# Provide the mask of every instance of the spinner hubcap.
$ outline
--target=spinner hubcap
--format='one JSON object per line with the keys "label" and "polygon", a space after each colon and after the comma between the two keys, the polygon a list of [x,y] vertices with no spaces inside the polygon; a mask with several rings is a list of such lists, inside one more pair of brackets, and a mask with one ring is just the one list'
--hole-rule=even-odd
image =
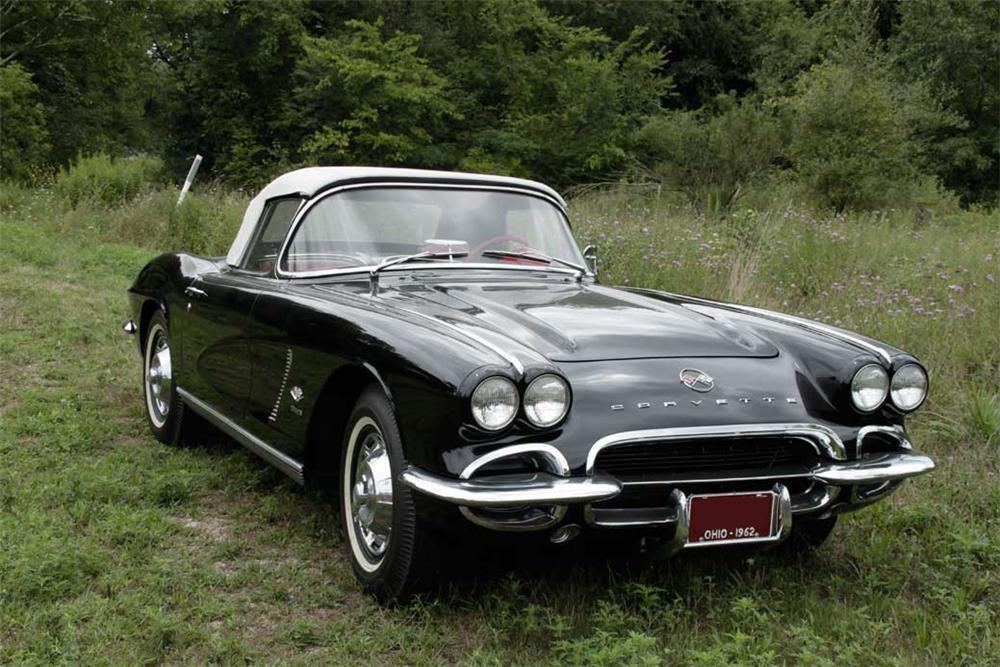
{"label": "spinner hubcap", "polygon": [[392,525],[393,506],[391,466],[387,449],[381,434],[372,430],[363,436],[354,465],[351,483],[351,510],[354,529],[365,555],[370,562],[377,563],[385,553],[388,547]]}
{"label": "spinner hubcap", "polygon": [[171,354],[169,344],[162,331],[156,331],[148,352],[146,378],[148,402],[151,415],[155,423],[159,426],[164,423],[169,413],[172,388],[172,375]]}

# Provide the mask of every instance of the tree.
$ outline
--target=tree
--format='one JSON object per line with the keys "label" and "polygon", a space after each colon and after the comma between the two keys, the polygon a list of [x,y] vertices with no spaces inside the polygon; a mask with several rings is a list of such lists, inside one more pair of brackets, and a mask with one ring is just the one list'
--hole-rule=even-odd
{"label": "tree", "polygon": [[219,173],[238,183],[255,185],[266,181],[281,169],[297,146],[297,132],[284,121],[294,85],[292,75],[303,53],[307,7],[301,0],[275,0],[266,3],[211,0],[195,3],[184,0],[153,0],[148,15],[153,36],[151,52],[164,77],[156,115],[166,139],[164,147],[173,172],[180,173],[196,152],[205,156],[204,170]]}
{"label": "tree", "polygon": [[542,5],[554,14],[567,17],[570,24],[598,29],[616,43],[626,41],[637,27],[643,29],[646,40],[656,50],[666,54],[661,74],[672,79],[671,95],[662,100],[665,105],[675,108],[695,109],[708,104],[718,95],[733,92],[741,95],[751,91],[753,83],[751,76],[756,64],[755,51],[764,38],[765,31],[778,15],[791,9],[787,2],[743,2],[736,0],[675,0],[668,2],[638,2],[634,0],[543,0]]}
{"label": "tree", "polygon": [[907,100],[885,69],[862,62],[826,62],[815,66],[798,78],[795,95],[790,101],[793,118],[790,150],[795,169],[808,189],[819,202],[841,211],[848,207],[875,208],[905,201],[918,175],[919,147],[914,138],[913,130],[899,109]]}
{"label": "tree", "polygon": [[628,30],[622,40],[612,40],[597,29],[571,26],[568,20],[553,16],[534,1],[465,0],[430,2],[322,3],[317,10],[322,17],[315,30],[326,38],[344,40],[335,21],[355,9],[365,16],[379,17],[383,41],[402,31],[421,35],[415,52],[430,70],[447,80],[447,96],[455,111],[445,124],[430,128],[434,141],[423,147],[415,157],[421,164],[534,176],[561,183],[602,176],[623,165],[629,137],[644,116],[659,109],[660,98],[669,88],[669,81],[661,73],[662,57],[639,32]]}
{"label": "tree", "polygon": [[149,44],[144,12],[145,3],[140,0],[122,0],[118,2],[89,2],[85,0],[1,0],[0,8],[0,60],[5,64],[17,63],[30,74],[37,89],[37,100],[43,104],[51,149],[47,157],[55,163],[64,163],[78,154],[100,151],[120,152],[145,148],[150,141],[144,116],[152,91],[150,61],[146,53]]}
{"label": "tree", "polygon": [[794,168],[812,194],[832,206],[879,206],[937,178],[969,201],[997,202],[1000,149],[996,128],[1000,110],[1000,4],[995,0],[816,0],[635,2],[619,0],[0,0],[0,53],[4,132],[2,174],[23,174],[30,164],[66,165],[80,153],[119,156],[146,151],[162,155],[178,179],[195,153],[205,155],[204,172],[240,185],[255,186],[301,163],[374,163],[498,172],[539,178],[561,185],[626,176],[639,165],[701,200],[725,201],[776,163]]}
{"label": "tree", "polygon": [[1000,3],[993,1],[980,2],[908,0],[900,4],[900,26],[890,42],[899,67],[907,76],[929,79],[931,89],[947,109],[959,115],[967,122],[933,129],[927,137],[932,146],[934,170],[947,186],[958,191],[966,201],[982,201],[997,204],[1000,185],[1000,142],[997,135],[997,124],[1000,118]]}
{"label": "tree", "polygon": [[590,179],[606,174],[623,165],[632,134],[643,118],[659,110],[661,98],[669,88],[669,80],[657,76],[656,71],[662,63],[662,56],[643,43],[641,29],[635,32],[625,41],[613,47],[600,33],[566,28],[565,37],[558,47],[530,66],[523,79],[524,86],[510,104],[503,128],[510,138],[526,142],[521,158],[537,176],[564,183]]}
{"label": "tree", "polygon": [[44,162],[49,148],[43,106],[38,100],[39,89],[33,82],[30,75],[17,63],[0,64],[0,178],[23,178],[30,175],[31,170]]}
{"label": "tree", "polygon": [[648,45],[639,31],[617,44],[595,29],[570,26],[566,20],[554,17],[533,1],[501,2],[493,1],[441,6],[449,11],[449,36],[436,36],[431,51],[458,92],[455,97],[465,119],[452,141],[460,148],[461,168],[534,176],[560,184],[603,176],[623,165],[629,136],[644,116],[659,109],[661,96],[669,89],[669,80],[657,75],[663,57]]}
{"label": "tree", "polygon": [[926,187],[928,174],[932,174],[934,146],[931,137],[963,127],[963,119],[943,108],[922,76],[904,76],[885,49],[876,5],[833,4],[822,16],[832,46],[822,61],[796,77],[793,95],[786,99],[791,116],[790,156],[805,186],[820,202],[840,210],[848,207],[871,208],[910,203],[919,185]]}
{"label": "tree", "polygon": [[424,165],[434,161],[427,153],[449,122],[459,118],[445,78],[431,69],[424,58],[417,54],[421,37],[402,33],[384,39],[381,20],[371,23],[350,20],[347,34],[334,38],[306,38],[305,54],[294,74],[295,87],[289,112],[304,133],[300,154],[310,161],[334,164],[379,164]]}

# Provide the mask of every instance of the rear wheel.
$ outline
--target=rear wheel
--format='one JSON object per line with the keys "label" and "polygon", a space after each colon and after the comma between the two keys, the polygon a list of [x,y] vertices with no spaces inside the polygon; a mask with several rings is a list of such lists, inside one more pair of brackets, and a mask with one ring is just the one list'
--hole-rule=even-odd
{"label": "rear wheel", "polygon": [[433,561],[430,555],[433,541],[422,521],[417,517],[412,491],[397,480],[405,464],[399,432],[389,401],[379,387],[372,385],[362,393],[348,421],[342,451],[340,471],[340,506],[341,520],[354,573],[366,591],[383,603],[397,602],[417,591],[421,583],[430,580]]}
{"label": "rear wheel", "polygon": [[163,313],[158,311],[151,316],[144,344],[143,384],[147,423],[154,436],[163,443],[178,444],[198,439],[204,434],[206,425],[196,414],[189,412],[177,393],[174,377],[174,371],[168,324]]}

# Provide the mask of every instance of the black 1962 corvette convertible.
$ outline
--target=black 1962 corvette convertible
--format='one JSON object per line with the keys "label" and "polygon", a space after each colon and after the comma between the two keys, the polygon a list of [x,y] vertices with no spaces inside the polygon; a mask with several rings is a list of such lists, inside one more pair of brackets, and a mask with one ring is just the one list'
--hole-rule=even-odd
{"label": "black 1962 corvette convertible", "polygon": [[658,537],[675,549],[789,541],[815,547],[826,538],[840,514],[885,498],[906,478],[932,470],[932,460],[912,449],[903,419],[927,396],[927,372],[914,357],[881,342],[827,325],[759,309],[657,291],[605,287],[597,281],[595,254],[577,249],[561,196],[541,183],[505,177],[411,170],[335,167],[300,169],[277,178],[252,200],[227,257],[214,259],[179,253],[161,255],[143,268],[129,291],[131,314],[124,328],[136,336],[143,360],[144,398],[149,425],[158,440],[175,443],[206,420],[297,481],[320,480],[335,488],[352,566],[363,587],[385,602],[407,594],[433,566],[435,547],[485,531],[508,531],[508,539],[529,539],[530,532],[556,544],[596,531]]}

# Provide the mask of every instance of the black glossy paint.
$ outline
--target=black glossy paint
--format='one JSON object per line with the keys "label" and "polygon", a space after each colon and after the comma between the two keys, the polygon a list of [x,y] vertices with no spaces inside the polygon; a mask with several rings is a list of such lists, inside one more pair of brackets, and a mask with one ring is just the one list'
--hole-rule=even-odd
{"label": "black glossy paint", "polygon": [[245,333],[250,322],[250,315],[255,299],[252,282],[248,282],[244,277],[227,270],[223,272],[209,271],[196,276],[181,294],[186,300],[183,311],[174,315],[171,328],[178,331],[183,342],[181,360],[182,374],[185,378],[183,386],[197,396],[231,415],[241,414],[246,405],[252,381],[251,355]]}
{"label": "black glossy paint", "polygon": [[[848,381],[861,364],[884,362],[852,343],[795,326],[655,292],[611,288],[564,273],[505,269],[439,269],[424,265],[384,273],[374,296],[366,274],[314,279],[285,279],[233,270],[220,261],[172,253],[156,259],[143,269],[129,292],[134,320],[144,323],[149,307],[165,309],[179,354],[174,376],[179,384],[291,457],[306,462],[309,428],[324,390],[349,394],[357,381],[381,383],[394,405],[408,461],[434,472],[456,475],[475,458],[504,444],[550,442],[564,453],[575,474],[582,473],[590,446],[600,437],[622,431],[680,426],[807,421],[828,425],[839,433],[852,454],[856,429],[865,424],[901,424],[903,417],[888,406],[870,415],[859,415],[850,405]],[[479,380],[493,373],[507,375],[522,388],[541,372],[560,372],[572,386],[573,404],[569,416],[558,426],[541,432],[522,417],[500,434],[487,434],[473,426],[467,400]],[[679,381],[680,370],[694,367],[715,377],[715,389],[706,395],[694,392]],[[337,448],[343,434],[325,433],[311,446]],[[913,358],[884,344],[897,366]],[[514,356],[525,369],[523,376],[508,360]],[[292,387],[302,390],[299,402],[291,396]],[[206,295],[184,293],[192,286]]]}

